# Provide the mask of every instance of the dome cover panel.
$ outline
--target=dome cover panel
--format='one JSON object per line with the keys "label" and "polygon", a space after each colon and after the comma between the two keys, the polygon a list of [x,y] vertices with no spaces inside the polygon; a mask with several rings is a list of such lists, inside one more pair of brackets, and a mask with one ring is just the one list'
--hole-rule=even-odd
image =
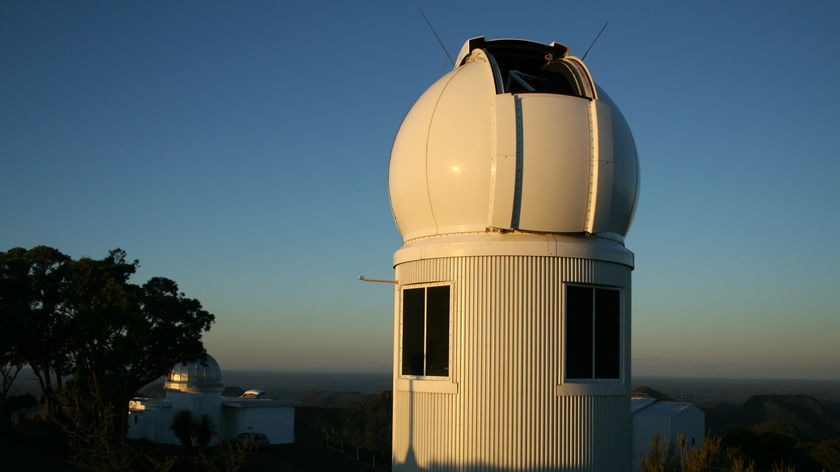
{"label": "dome cover panel", "polygon": [[495,97],[492,78],[488,73],[490,68],[486,62],[475,61],[460,67],[440,96],[429,129],[426,159],[429,197],[437,228],[437,233],[448,233],[468,231],[483,231],[487,226],[491,147],[491,118]]}
{"label": "dome cover panel", "polygon": [[581,232],[585,227],[592,174],[592,150],[590,120],[590,102],[585,99],[561,95],[526,95],[521,98],[522,146],[522,183],[520,216],[515,228],[529,231],[559,233]]}
{"label": "dome cover panel", "polygon": [[164,388],[169,390],[192,393],[221,392],[224,388],[221,379],[221,370],[216,360],[207,353],[197,358],[187,362],[183,362],[175,365],[169,373]]}
{"label": "dome cover panel", "polygon": [[620,110],[605,91],[598,87],[599,101],[598,106],[599,146],[600,166],[599,173],[598,194],[595,225],[593,229],[594,233],[611,233],[619,235],[626,235],[632,222],[637,204],[639,187],[639,167],[636,146],[628,124]]}

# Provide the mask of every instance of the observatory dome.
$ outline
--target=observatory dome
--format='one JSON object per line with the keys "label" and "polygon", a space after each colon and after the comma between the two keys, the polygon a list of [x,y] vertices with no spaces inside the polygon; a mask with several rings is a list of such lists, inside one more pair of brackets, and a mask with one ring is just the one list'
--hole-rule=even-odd
{"label": "observatory dome", "polygon": [[438,80],[417,100],[404,119],[394,141],[389,166],[389,193],[393,215],[405,242],[422,237],[462,233],[515,231],[556,234],[595,234],[621,241],[628,231],[637,203],[639,175],[635,144],[629,128],[620,111],[603,90],[596,87],[583,61],[568,54],[568,48],[558,43],[545,44],[515,39],[487,40],[481,37],[468,40],[461,50],[454,69]]}
{"label": "observatory dome", "polygon": [[189,393],[199,393],[220,392],[225,389],[221,381],[221,370],[216,360],[208,354],[205,354],[191,361],[180,363],[174,366],[167,376],[167,380],[164,386],[166,390],[178,391]]}

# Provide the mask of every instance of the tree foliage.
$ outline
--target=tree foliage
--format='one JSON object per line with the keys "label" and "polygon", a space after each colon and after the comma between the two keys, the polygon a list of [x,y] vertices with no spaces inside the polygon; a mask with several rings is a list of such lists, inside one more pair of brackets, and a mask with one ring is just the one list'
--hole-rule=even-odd
{"label": "tree foliage", "polygon": [[840,472],[840,437],[818,442],[810,451],[811,456],[822,465],[823,469],[827,472]]}
{"label": "tree foliage", "polygon": [[339,448],[351,454],[355,451],[359,460],[379,466],[390,464],[391,456],[392,407],[393,396],[391,391],[383,391],[361,403],[351,406],[334,407],[318,406],[298,406],[295,411],[295,429],[296,441],[304,443],[324,443],[333,448]]}
{"label": "tree foliage", "polygon": [[78,466],[83,470],[94,472],[107,472],[121,470],[134,470],[139,458],[123,439],[116,434],[115,428],[119,428],[119,423],[116,419],[113,411],[107,407],[108,400],[103,397],[99,382],[93,377],[82,382],[71,381],[56,394],[64,407],[62,418],[58,423],[67,441],[70,462]]}
{"label": "tree foliage", "polygon": [[69,333],[66,311],[61,302],[66,285],[66,271],[70,258],[59,251],[45,246],[39,246],[30,250],[15,248],[0,254],[0,319],[7,337],[3,342],[10,351],[9,358],[27,363],[33,370],[50,407],[54,406],[55,393],[62,383],[69,366],[66,355],[65,338]]}
{"label": "tree foliage", "polygon": [[14,335],[4,335],[3,344],[10,352],[5,355],[6,363],[17,361],[31,366],[43,390],[50,413],[58,416],[62,407],[58,394],[68,377],[83,386],[95,379],[103,401],[118,421],[114,434],[124,434],[128,400],[140,388],[166,373],[175,363],[199,356],[204,351],[200,336],[210,328],[215,316],[204,310],[198,300],[185,297],[174,281],[157,276],[140,286],[129,281],[138,268],[139,261],[127,261],[125,251],[114,249],[103,259],[81,258],[75,260],[54,248],[39,246],[31,249],[14,248],[0,254],[0,331]]}
{"label": "tree foliage", "polygon": [[341,435],[342,440],[353,447],[365,449],[369,451],[376,451],[383,452],[383,456],[390,457],[391,432],[392,428],[392,404],[393,400],[391,391],[385,391],[380,393],[375,397],[355,407],[346,410],[343,416]]}

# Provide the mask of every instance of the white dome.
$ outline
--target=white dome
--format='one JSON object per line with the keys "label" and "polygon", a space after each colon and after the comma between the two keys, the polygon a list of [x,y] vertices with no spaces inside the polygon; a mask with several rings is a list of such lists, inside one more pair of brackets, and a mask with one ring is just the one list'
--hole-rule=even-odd
{"label": "white dome", "polygon": [[466,232],[511,231],[563,234],[595,233],[622,240],[629,228],[636,205],[639,175],[635,144],[625,119],[603,90],[595,86],[584,63],[568,54],[568,48],[555,42],[548,45],[520,40],[491,40],[473,38],[464,45],[455,69],[438,80],[419,98],[403,120],[392,149],[389,172],[389,190],[393,215],[405,242],[422,237]]}
{"label": "white dome", "polygon": [[191,361],[180,363],[174,366],[167,376],[167,380],[164,386],[166,390],[194,393],[221,392],[225,389],[221,381],[221,370],[216,360],[207,353]]}

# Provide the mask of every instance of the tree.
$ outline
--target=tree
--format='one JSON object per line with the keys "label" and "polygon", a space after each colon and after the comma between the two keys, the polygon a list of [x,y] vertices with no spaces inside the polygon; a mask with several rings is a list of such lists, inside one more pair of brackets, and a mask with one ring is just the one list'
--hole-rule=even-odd
{"label": "tree", "polygon": [[814,448],[811,449],[809,453],[816,461],[820,463],[823,469],[828,472],[840,472],[840,437],[829,439],[816,444]]}
{"label": "tree", "polygon": [[209,329],[215,317],[203,309],[197,300],[184,297],[174,281],[160,277],[153,278],[141,286],[126,283],[127,277],[135,270],[136,262],[127,267],[123,251],[114,251],[103,261],[80,260],[72,277],[78,283],[71,295],[75,300],[77,325],[81,328],[70,349],[78,375],[98,374],[106,396],[111,399],[116,413],[126,425],[128,401],[140,388],[165,374],[178,362],[198,356],[204,352],[200,334]]}
{"label": "tree", "polygon": [[137,470],[134,466],[139,460],[123,438],[118,438],[114,430],[119,427],[113,412],[107,408],[108,401],[104,398],[97,377],[89,378],[69,381],[57,394],[57,398],[64,407],[62,411],[62,419],[59,424],[68,444],[69,460],[83,470],[94,472]]}
{"label": "tree", "polygon": [[32,368],[42,387],[51,413],[59,417],[60,407],[56,394],[69,374],[80,386],[95,378],[106,410],[114,412],[116,435],[124,435],[129,399],[143,386],[165,374],[175,364],[204,353],[201,335],[210,328],[215,316],[204,310],[198,300],[185,297],[174,281],[156,276],[141,286],[129,282],[140,262],[128,262],[124,251],[115,248],[103,259],[82,258],[75,260],[52,248],[40,246],[29,250],[15,248],[0,254],[0,324],[13,327],[21,334],[10,344],[16,354]]}
{"label": "tree", "polygon": [[196,444],[201,449],[205,449],[209,445],[212,438],[216,433],[215,429],[208,415],[202,415],[201,419],[196,431]]}
{"label": "tree", "polygon": [[194,448],[205,449],[209,444],[212,438],[216,433],[214,426],[208,415],[202,415],[198,419],[188,410],[179,410],[176,413],[170,426],[170,428],[188,452],[192,452]]}
{"label": "tree", "polygon": [[8,359],[27,363],[32,369],[46,399],[48,411],[55,413],[55,392],[61,386],[68,367],[64,340],[68,330],[66,313],[62,301],[66,280],[66,268],[70,258],[54,248],[39,246],[30,250],[15,248],[0,254],[0,322],[6,335],[5,343]]}
{"label": "tree", "polygon": [[[14,346],[14,339],[17,335],[17,326],[7,325],[0,333],[0,377],[2,377],[2,391],[0,391],[0,403],[4,403],[7,398],[15,380],[23,367],[24,363]],[[0,298],[5,293],[10,290],[9,281],[0,278]]]}
{"label": "tree", "polygon": [[11,333],[6,333],[0,341],[0,380],[2,380],[2,391],[0,391],[0,404],[6,400],[15,380],[20,372],[24,364],[23,360],[19,358],[16,352],[11,348],[11,344],[9,340]]}
{"label": "tree", "polygon": [[192,450],[193,444],[192,440],[194,428],[192,412],[186,409],[177,411],[170,426],[170,428],[174,433],[181,443],[188,451]]}

